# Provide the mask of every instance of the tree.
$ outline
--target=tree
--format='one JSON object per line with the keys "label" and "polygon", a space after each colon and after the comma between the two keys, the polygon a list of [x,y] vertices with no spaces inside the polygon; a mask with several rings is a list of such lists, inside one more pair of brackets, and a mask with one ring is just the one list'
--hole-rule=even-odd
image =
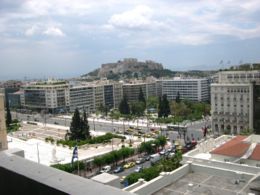
{"label": "tree", "polygon": [[143,102],[146,107],[146,100],[144,96],[144,94],[141,87],[140,88],[138,99],[139,102]]}
{"label": "tree", "polygon": [[161,97],[159,97],[158,111],[158,116],[160,119],[163,115],[163,110]]}
{"label": "tree", "polygon": [[140,102],[135,102],[131,104],[131,110],[132,114],[138,116],[142,116],[144,113],[145,109],[145,105],[144,103],[139,101]]}
{"label": "tree", "polygon": [[180,94],[178,90],[177,94],[175,102],[176,100],[176,103],[180,103],[181,99],[180,98]]}
{"label": "tree", "polygon": [[71,140],[84,140],[90,137],[88,121],[87,120],[86,112],[84,110],[83,116],[83,120],[80,116],[80,114],[78,110],[79,109],[75,109],[74,116],[73,114],[72,121],[70,127],[70,133],[68,133],[70,141]]}
{"label": "tree", "polygon": [[125,94],[119,105],[119,110],[121,114],[126,114],[126,115],[130,114],[130,110],[129,105],[127,100],[127,96],[126,98]]}
{"label": "tree", "polygon": [[6,96],[6,126],[9,127],[10,127],[11,122],[12,124],[12,119],[10,111],[9,104],[8,94],[6,92],[5,96],[6,94],[5,98]]}
{"label": "tree", "polygon": [[148,110],[152,108],[155,109],[158,107],[159,101],[158,97],[154,96],[150,96],[149,98],[148,96],[147,103],[147,108]]}
{"label": "tree", "polygon": [[161,113],[164,118],[168,117],[168,116],[170,113],[170,109],[169,102],[167,98],[167,95],[165,94],[164,93],[163,98],[161,102]]}
{"label": "tree", "polygon": [[82,125],[81,127],[82,129],[81,128],[83,135],[84,133],[84,135],[86,139],[90,138],[89,126],[88,121],[87,115],[85,110],[84,109],[83,116],[83,120],[81,121]]}

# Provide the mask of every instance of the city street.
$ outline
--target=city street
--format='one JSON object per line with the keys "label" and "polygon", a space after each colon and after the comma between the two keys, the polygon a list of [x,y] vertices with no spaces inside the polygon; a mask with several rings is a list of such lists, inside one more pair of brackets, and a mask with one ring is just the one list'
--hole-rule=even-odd
{"label": "city street", "polygon": [[[143,130],[143,132],[150,133],[150,128],[161,129],[159,128],[165,129],[167,125],[160,125],[151,123],[147,126],[146,121],[139,120],[138,124],[137,121],[107,120],[95,117],[90,117],[92,118],[88,118],[90,129],[94,131],[109,132],[118,132],[122,133],[126,131],[130,127],[137,127]],[[19,120],[40,122],[50,124],[54,124],[62,126],[66,126],[69,127],[71,122],[71,117],[65,116],[52,116],[47,114],[45,115],[36,114],[34,115],[28,114],[24,114],[13,112],[12,114],[13,118],[17,118]],[[187,129],[186,138],[192,139],[199,140],[203,137],[202,127],[210,125],[210,121],[202,120],[198,120],[200,121],[190,122],[186,123]],[[160,132],[170,138],[170,141],[180,138],[180,136],[177,131],[164,131]],[[181,136],[183,139],[183,133]]]}

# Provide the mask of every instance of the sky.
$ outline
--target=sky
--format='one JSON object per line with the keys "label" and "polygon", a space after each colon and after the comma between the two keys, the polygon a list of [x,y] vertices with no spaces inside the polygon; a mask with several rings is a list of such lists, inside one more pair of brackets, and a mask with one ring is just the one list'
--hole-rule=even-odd
{"label": "sky", "polygon": [[260,62],[260,0],[254,0],[129,0],[0,0],[0,80],[45,78],[66,78],[79,76],[100,67],[104,63],[115,62],[124,58],[136,58],[140,61],[151,60],[162,63],[164,67],[173,70],[193,70],[198,69],[205,70],[222,68],[243,63]]}

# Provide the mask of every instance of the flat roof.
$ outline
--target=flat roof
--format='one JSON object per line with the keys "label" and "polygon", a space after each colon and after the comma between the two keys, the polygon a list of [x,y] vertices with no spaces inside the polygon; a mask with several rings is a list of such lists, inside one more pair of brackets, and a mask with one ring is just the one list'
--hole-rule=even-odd
{"label": "flat roof", "polygon": [[218,195],[237,195],[243,188],[246,184],[246,182],[240,182],[236,185],[236,178],[221,176],[219,176],[204,172],[192,172],[185,175],[181,178],[178,180],[154,193],[152,194],[157,195],[167,194],[182,195],[199,195],[203,194]]}
{"label": "flat roof", "polygon": [[93,180],[104,184],[107,183],[108,183],[115,180],[119,178],[119,176],[114,175],[107,173],[103,173],[101,174],[100,174],[96,176],[91,178]]}

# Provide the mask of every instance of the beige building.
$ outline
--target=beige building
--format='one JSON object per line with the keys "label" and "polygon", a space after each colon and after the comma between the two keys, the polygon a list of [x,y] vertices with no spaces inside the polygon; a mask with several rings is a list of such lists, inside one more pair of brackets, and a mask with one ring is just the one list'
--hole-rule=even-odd
{"label": "beige building", "polygon": [[211,84],[211,101],[212,123],[212,128],[215,133],[220,133],[225,132],[233,134],[241,133],[239,132],[246,129],[255,129],[255,120],[257,116],[255,106],[256,106],[255,95],[257,95],[254,90],[259,86],[260,78],[260,71],[226,71],[218,73],[218,78],[216,83]]}
{"label": "beige building", "polygon": [[2,94],[0,94],[0,151],[3,150],[7,149],[8,145],[7,147],[7,135],[6,131],[5,118],[4,101],[4,95]]}

